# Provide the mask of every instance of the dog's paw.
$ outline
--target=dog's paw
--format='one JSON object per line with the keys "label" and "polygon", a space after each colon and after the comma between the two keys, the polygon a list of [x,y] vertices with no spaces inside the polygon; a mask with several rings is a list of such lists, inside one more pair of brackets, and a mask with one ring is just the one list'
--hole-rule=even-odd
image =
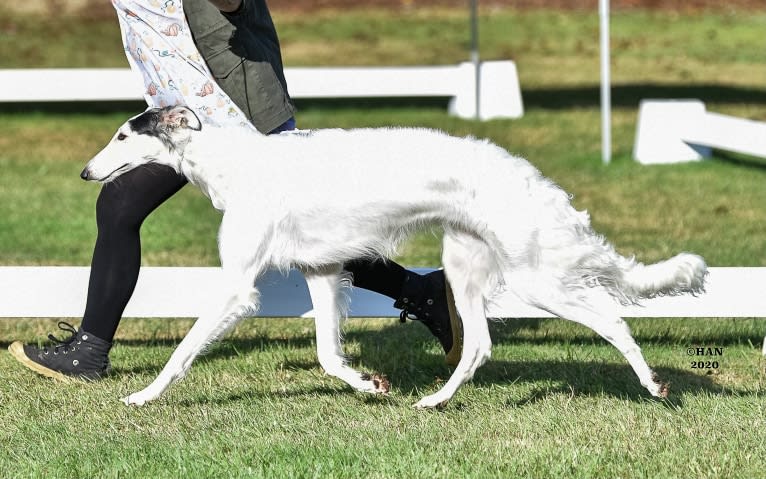
{"label": "dog's paw", "polygon": [[141,398],[139,394],[132,394],[125,397],[121,398],[121,402],[122,402],[127,406],[143,406],[146,402],[146,400]]}
{"label": "dog's paw", "polygon": [[390,390],[390,383],[387,377],[383,375],[376,373],[372,374],[364,373],[360,376],[363,381],[368,381],[370,386],[371,387],[367,390],[372,393],[387,395]]}
{"label": "dog's paw", "polygon": [[664,382],[660,384],[660,388],[659,392],[660,396],[659,397],[663,398],[663,399],[668,397],[669,390],[670,386],[670,383]]}
{"label": "dog's paw", "polygon": [[440,409],[445,408],[450,398],[444,399],[441,395],[435,394],[428,396],[424,397],[419,401],[413,405],[414,408],[422,410],[425,409]]}
{"label": "dog's paw", "polygon": [[664,399],[668,397],[670,383],[660,381],[656,373],[652,375],[652,384],[648,385],[647,388],[650,393],[653,397]]}

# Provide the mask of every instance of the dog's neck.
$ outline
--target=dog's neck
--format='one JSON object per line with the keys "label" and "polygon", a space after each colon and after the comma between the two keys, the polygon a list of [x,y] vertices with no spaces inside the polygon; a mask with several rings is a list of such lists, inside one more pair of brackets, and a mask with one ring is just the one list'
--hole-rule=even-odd
{"label": "dog's neck", "polygon": [[227,128],[205,127],[204,132],[191,132],[189,138],[180,154],[180,167],[181,171],[191,183],[197,186],[211,201],[216,209],[222,211],[226,210],[226,200],[231,188],[231,184],[223,179],[226,175],[221,172],[227,159],[244,148],[252,149],[254,139],[266,138],[265,135],[242,128]]}

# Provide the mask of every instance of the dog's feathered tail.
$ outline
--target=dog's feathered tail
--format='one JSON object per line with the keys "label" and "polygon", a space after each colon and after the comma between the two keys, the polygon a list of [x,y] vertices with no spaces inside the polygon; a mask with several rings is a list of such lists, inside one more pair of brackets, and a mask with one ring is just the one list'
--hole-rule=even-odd
{"label": "dog's feathered tail", "polygon": [[704,292],[704,283],[707,272],[706,264],[702,257],[689,253],[681,253],[667,260],[648,265],[636,263],[628,270],[623,273],[621,283],[632,292],[635,298],[650,298],[659,296],[674,295],[686,293],[696,294]]}
{"label": "dog's feathered tail", "polygon": [[622,304],[636,304],[639,300],[663,296],[670,296],[688,293],[695,294],[704,292],[704,286],[707,269],[704,259],[697,255],[689,253],[681,253],[669,259],[648,265],[621,256],[607,243],[603,241],[602,246],[608,251],[597,259],[589,257],[578,270],[589,286],[602,286]]}

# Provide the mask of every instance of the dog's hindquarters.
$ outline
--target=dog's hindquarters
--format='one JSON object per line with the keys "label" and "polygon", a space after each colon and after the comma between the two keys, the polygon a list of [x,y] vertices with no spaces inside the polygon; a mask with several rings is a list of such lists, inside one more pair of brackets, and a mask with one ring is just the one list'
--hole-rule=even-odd
{"label": "dog's hindquarters", "polygon": [[[484,236],[497,252],[494,256],[503,275],[504,286],[528,304],[589,327],[617,348],[627,360],[639,378],[642,385],[654,396],[661,397],[667,395],[667,387],[659,382],[647,364],[627,325],[620,317],[614,299],[624,303],[634,303],[644,298],[685,293],[697,293],[703,290],[706,265],[700,256],[684,253],[665,261],[651,265],[645,265],[619,255],[610,244],[592,230],[588,214],[573,209],[568,195],[543,176],[527,176],[522,194],[514,194],[512,198],[516,203],[505,202],[503,208],[495,205],[507,199],[494,194],[477,210],[483,212],[486,229]],[[464,319],[464,329],[474,327]]]}
{"label": "dog's hindquarters", "polygon": [[486,219],[488,229],[497,240],[497,247],[504,252],[504,271],[529,268],[556,272],[570,288],[602,287],[621,303],[636,303],[641,300],[661,296],[703,292],[707,267],[702,257],[688,253],[681,253],[667,260],[648,265],[623,257],[604,238],[592,229],[588,212],[578,211],[572,206],[568,195],[548,179],[538,175],[529,178],[527,195],[517,195],[518,204],[506,204],[505,219],[500,213],[502,208],[491,209],[486,201],[482,208],[492,213]]}

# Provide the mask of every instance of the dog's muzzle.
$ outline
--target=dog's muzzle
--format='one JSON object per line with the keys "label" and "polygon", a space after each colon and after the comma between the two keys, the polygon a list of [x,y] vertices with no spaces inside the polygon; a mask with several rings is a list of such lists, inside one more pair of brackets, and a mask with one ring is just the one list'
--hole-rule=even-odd
{"label": "dog's muzzle", "polygon": [[87,167],[83,169],[80,175],[81,179],[87,181],[91,179],[90,174],[90,173]]}

